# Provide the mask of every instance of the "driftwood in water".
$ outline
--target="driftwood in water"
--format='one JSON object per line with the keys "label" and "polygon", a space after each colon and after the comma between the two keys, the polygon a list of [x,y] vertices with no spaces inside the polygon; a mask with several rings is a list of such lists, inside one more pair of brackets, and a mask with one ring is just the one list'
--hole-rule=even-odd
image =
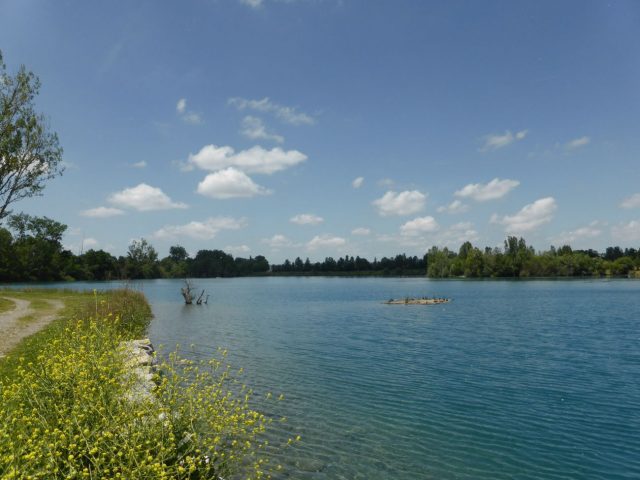
{"label": "driftwood in water", "polygon": [[204,295],[205,291],[203,289],[202,291],[198,298],[196,302],[197,305],[201,305],[202,303],[202,299]]}
{"label": "driftwood in water", "polygon": [[181,292],[185,302],[185,304],[192,304],[193,300],[193,297],[191,291],[192,291],[192,287],[191,283],[187,280],[185,280],[185,286],[181,288]]}
{"label": "driftwood in water", "polygon": [[[194,288],[189,280],[185,280],[185,286],[181,288],[181,292],[185,302],[188,305],[193,304],[194,297]],[[205,290],[202,290],[196,301],[197,306],[203,303],[207,304],[209,296],[208,294],[203,302],[203,298],[205,295]]]}

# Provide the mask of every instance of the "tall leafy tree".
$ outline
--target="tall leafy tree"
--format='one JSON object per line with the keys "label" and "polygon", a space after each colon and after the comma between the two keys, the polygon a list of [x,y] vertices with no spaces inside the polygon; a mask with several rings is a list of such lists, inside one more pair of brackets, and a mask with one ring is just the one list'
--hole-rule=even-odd
{"label": "tall leafy tree", "polygon": [[83,262],[90,276],[89,279],[102,280],[109,280],[117,277],[117,259],[109,253],[102,250],[97,250],[90,249],[81,256]]}
{"label": "tall leafy tree", "polygon": [[159,262],[162,270],[162,274],[170,278],[183,278],[187,276],[188,264],[191,260],[185,248],[179,245],[175,245],[170,247],[168,256],[164,258]]}
{"label": "tall leafy tree", "polygon": [[62,237],[68,226],[46,217],[38,217],[21,213],[9,217],[8,226],[15,234],[13,249],[17,265],[17,274],[25,280],[56,280],[62,278],[63,265],[62,250]]}
{"label": "tall leafy tree", "polygon": [[47,180],[63,173],[62,158],[62,150],[55,132],[51,132],[43,115],[37,113],[34,107],[34,100],[39,92],[40,80],[22,65],[15,75],[8,74],[0,51],[0,221],[10,214],[9,206],[19,200],[41,194]]}
{"label": "tall leafy tree", "polygon": [[188,258],[188,254],[185,248],[179,245],[174,245],[176,246],[171,246],[169,252],[169,257],[175,262],[179,262],[184,261]]}
{"label": "tall leafy tree", "polygon": [[202,250],[198,251],[190,266],[190,275],[197,277],[221,277],[234,276],[236,273],[236,265],[232,256],[221,250]]}
{"label": "tall leafy tree", "polygon": [[126,276],[133,279],[140,278],[155,278],[159,277],[159,273],[158,256],[157,252],[151,244],[146,239],[142,239],[133,241],[128,248],[125,266],[126,272]]}
{"label": "tall leafy tree", "polygon": [[11,280],[15,277],[16,267],[15,252],[13,244],[13,239],[10,231],[4,228],[0,228],[0,281],[6,281]]}

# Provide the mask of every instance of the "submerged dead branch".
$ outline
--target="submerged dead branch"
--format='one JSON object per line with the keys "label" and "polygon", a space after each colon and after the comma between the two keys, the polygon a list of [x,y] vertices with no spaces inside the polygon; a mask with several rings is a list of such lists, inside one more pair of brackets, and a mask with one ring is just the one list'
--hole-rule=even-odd
{"label": "submerged dead branch", "polygon": [[[194,296],[194,287],[190,280],[185,279],[184,284],[185,284],[181,289],[181,293],[184,299],[185,304],[189,305],[193,304]],[[207,304],[208,302],[209,295],[207,295],[203,302],[203,298],[205,297],[205,292],[204,288],[199,295],[196,301],[196,305]]]}

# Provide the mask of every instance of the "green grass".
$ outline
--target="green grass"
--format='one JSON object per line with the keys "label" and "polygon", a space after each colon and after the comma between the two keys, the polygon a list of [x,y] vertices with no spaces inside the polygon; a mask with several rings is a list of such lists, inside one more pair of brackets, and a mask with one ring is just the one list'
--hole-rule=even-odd
{"label": "green grass", "polygon": [[281,466],[270,464],[269,453],[299,441],[300,437],[269,443],[264,432],[273,420],[250,407],[251,391],[238,383],[238,375],[225,360],[226,351],[220,353],[220,357],[197,362],[182,358],[175,352],[166,357],[160,356],[151,397],[132,395],[140,385],[129,355],[123,347],[123,340],[140,337],[145,333],[151,318],[151,310],[144,296],[138,292],[124,290],[96,293],[37,291],[17,293],[45,308],[46,299],[60,299],[66,304],[60,316],[42,330],[21,342],[0,365],[0,479],[113,478],[184,480],[218,480],[222,478],[269,479]]}
{"label": "green grass", "polygon": [[[35,361],[43,347],[63,334],[66,327],[77,319],[98,318],[104,318],[110,312],[119,316],[121,320],[119,327],[126,338],[138,338],[144,335],[152,316],[151,309],[143,294],[130,290],[117,290],[101,292],[64,290],[33,290],[29,289],[22,291],[6,290],[0,291],[0,297],[7,296],[13,298],[28,300],[36,311],[43,312],[44,309],[53,309],[46,300],[59,300],[64,303],[64,307],[52,322],[34,334],[24,339],[4,357],[0,359],[0,379],[7,378],[14,375],[21,358],[28,362]],[[34,319],[31,314],[19,320],[26,323]]]}
{"label": "green grass", "polygon": [[35,298],[35,299],[31,301],[30,306],[33,310],[40,311],[52,310],[54,307],[50,303],[43,299],[37,298]]}
{"label": "green grass", "polygon": [[47,300],[38,297],[34,297],[30,302],[29,308],[35,312],[21,317],[18,320],[19,323],[24,325],[37,320],[42,317],[41,316],[50,314],[55,311],[55,306]]}
{"label": "green grass", "polygon": [[33,314],[29,314],[21,317],[16,321],[21,325],[25,325],[37,320],[39,316]]}
{"label": "green grass", "polygon": [[15,303],[12,301],[8,299],[4,298],[0,298],[0,314],[11,311],[15,308]]}

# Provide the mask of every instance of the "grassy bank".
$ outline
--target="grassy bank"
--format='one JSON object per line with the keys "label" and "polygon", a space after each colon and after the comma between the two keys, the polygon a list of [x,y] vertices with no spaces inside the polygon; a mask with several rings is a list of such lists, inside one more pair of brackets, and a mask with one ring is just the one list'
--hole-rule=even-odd
{"label": "grassy bank", "polygon": [[[47,310],[51,305],[46,301],[53,299],[62,301],[64,305],[57,318],[44,328],[33,335],[26,338],[19,344],[5,357],[0,360],[0,379],[14,375],[20,358],[28,362],[34,361],[43,346],[64,334],[64,330],[75,318],[106,317],[109,312],[119,314],[121,321],[119,328],[125,337],[136,338],[144,335],[151,319],[152,315],[150,307],[142,294],[132,290],[117,290],[102,292],[82,292],[71,290],[28,289],[23,291],[3,290],[0,295],[29,301],[34,310]],[[3,299],[0,309],[9,310],[13,308],[12,302]],[[23,320],[28,321],[28,317]]]}
{"label": "grassy bank", "polygon": [[[143,295],[131,290],[99,294],[91,293],[79,295],[62,292],[65,303],[63,315],[37,334],[25,340],[0,363],[0,478],[66,479],[77,478],[101,479],[114,478],[141,479],[270,478],[270,472],[279,468],[270,466],[262,436],[270,421],[249,406],[252,393],[238,383],[236,374],[223,357],[195,364],[174,353],[159,362],[153,394],[146,396],[131,395],[140,384],[122,343],[144,333],[151,317],[150,309]],[[25,295],[40,295],[31,291]]]}

